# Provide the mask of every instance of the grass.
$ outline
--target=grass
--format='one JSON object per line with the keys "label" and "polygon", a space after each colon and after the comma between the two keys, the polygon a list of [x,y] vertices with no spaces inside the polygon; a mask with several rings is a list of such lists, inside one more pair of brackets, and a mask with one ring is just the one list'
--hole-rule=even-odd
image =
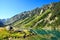
{"label": "grass", "polygon": [[33,27],[36,23],[37,22],[42,19],[46,17],[51,11],[49,8],[48,10],[47,10],[43,13],[40,15],[39,16],[35,15],[32,17],[25,18],[24,20],[20,20],[14,23],[13,25],[16,27],[20,27],[24,28]]}
{"label": "grass", "polygon": [[37,22],[42,19],[52,11],[49,9],[45,11],[41,16],[37,16],[36,18],[25,25],[23,26],[26,27],[31,27]]}
{"label": "grass", "polygon": [[31,33],[27,31],[26,30],[24,34],[24,32],[18,32],[8,31],[4,28],[0,29],[0,40],[7,39],[11,37],[14,38],[14,37],[18,38],[19,37],[23,37],[25,34],[26,33],[26,36],[30,34]]}
{"label": "grass", "polygon": [[37,15],[34,15],[34,16],[26,18],[23,20],[19,20],[19,21],[14,23],[13,25],[16,26],[21,27],[19,26],[24,25],[33,20]]}

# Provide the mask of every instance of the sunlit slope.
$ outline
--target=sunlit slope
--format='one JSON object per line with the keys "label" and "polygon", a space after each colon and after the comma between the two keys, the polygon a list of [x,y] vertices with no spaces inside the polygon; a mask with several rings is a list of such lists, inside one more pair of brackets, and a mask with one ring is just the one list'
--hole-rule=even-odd
{"label": "sunlit slope", "polygon": [[[36,14],[31,17],[28,17],[23,20],[19,20],[13,23],[12,25],[16,27],[29,28],[34,28],[32,27],[37,28],[41,28],[45,27],[43,28],[48,27],[50,26],[51,28],[56,29],[55,27],[60,26],[59,25],[60,23],[59,19],[60,21],[60,6],[58,5],[60,5],[59,1],[58,3],[54,3],[49,5],[48,7],[46,6],[47,9],[44,9],[44,6],[43,9],[41,9],[39,14]],[[44,11],[43,12],[43,10],[44,10]],[[52,26],[53,26],[54,27],[52,27]],[[59,28],[60,27],[58,27],[58,28]]]}
{"label": "sunlit slope", "polygon": [[16,26],[20,27],[20,25],[26,24],[31,21],[36,17],[38,16],[36,15],[32,17],[28,17],[23,20],[20,20],[12,24],[16,27]]}
{"label": "sunlit slope", "polygon": [[37,22],[46,17],[46,15],[47,15],[52,11],[48,9],[48,10],[45,11],[42,15],[38,16],[33,20],[25,25],[25,27],[33,27]]}

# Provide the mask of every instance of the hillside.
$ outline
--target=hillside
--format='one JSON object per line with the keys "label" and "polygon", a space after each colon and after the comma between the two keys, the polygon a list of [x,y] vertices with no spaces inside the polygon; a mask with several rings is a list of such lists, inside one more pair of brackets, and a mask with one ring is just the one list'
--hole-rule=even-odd
{"label": "hillside", "polygon": [[35,27],[39,27],[37,28],[42,27],[55,26],[59,26],[60,23],[59,20],[60,15],[59,17],[60,13],[60,5],[59,7],[60,3],[60,2],[56,3],[52,3],[47,5],[42,6],[44,7],[33,9],[35,10],[30,11],[26,11],[16,15],[11,18],[9,18],[11,19],[6,22],[8,24],[12,24],[12,26],[16,27],[20,27],[25,28],[23,27],[27,28],[29,27],[30,28]]}
{"label": "hillside", "polygon": [[[23,31],[22,32],[16,32],[16,33],[14,31],[8,31],[6,33],[7,38],[9,38],[9,36],[7,36],[9,33],[10,37],[13,37],[11,38],[12,40],[18,40],[19,38],[20,40],[60,40],[60,2],[53,3],[45,5],[43,7],[40,8],[36,8],[37,9],[31,10],[31,11],[26,11],[16,15],[9,19],[6,23],[5,25],[11,25],[12,27],[15,27],[15,29],[18,29],[18,30],[23,29]],[[20,38],[20,37],[23,37],[23,38]],[[26,30],[24,31],[24,30]],[[8,34],[7,33],[8,32]],[[32,35],[31,34],[32,33]],[[30,30],[30,31],[29,31]],[[5,31],[4,31],[5,32]],[[25,36],[24,36],[25,35]],[[4,36],[5,37],[5,36]],[[26,37],[26,38],[25,38]],[[6,38],[5,38],[6,39]],[[16,39],[15,39],[16,38]]]}

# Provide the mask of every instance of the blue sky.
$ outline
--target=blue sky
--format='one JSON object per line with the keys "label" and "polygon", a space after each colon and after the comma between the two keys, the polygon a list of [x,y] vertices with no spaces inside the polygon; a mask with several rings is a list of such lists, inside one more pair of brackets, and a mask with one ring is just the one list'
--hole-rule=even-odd
{"label": "blue sky", "polygon": [[52,2],[58,2],[60,0],[0,0],[0,19],[7,18],[9,18],[15,15],[24,11],[32,10],[33,9],[37,7],[41,7],[42,5],[51,3]]}

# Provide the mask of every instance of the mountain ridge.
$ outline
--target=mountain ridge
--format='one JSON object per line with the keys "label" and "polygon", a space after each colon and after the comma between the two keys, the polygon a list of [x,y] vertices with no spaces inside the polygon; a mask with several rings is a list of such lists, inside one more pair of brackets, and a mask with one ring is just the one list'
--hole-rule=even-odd
{"label": "mountain ridge", "polygon": [[[25,11],[14,16],[9,19],[6,23],[6,24],[10,24],[18,20],[25,19],[27,17],[28,17],[32,16],[36,14],[39,15],[39,14],[41,10],[44,11],[47,9],[48,9],[49,5],[51,5],[51,6],[55,4],[52,3],[50,4],[48,4],[41,7],[40,8],[38,7],[30,11]],[[13,20],[14,20],[14,21],[13,22]]]}
{"label": "mountain ridge", "polygon": [[[39,25],[43,27],[43,26],[46,26],[47,25],[47,26],[50,25],[51,26],[51,25],[53,26],[55,26],[56,24],[55,24],[57,22],[58,23],[57,25],[59,25],[60,22],[56,21],[59,20],[59,13],[60,13],[60,10],[59,9],[60,9],[60,6],[59,6],[60,5],[60,2],[56,2],[56,3],[51,3],[52,4],[44,5],[43,7],[40,8],[36,8],[37,9],[31,10],[31,11],[26,11],[21,13],[21,14],[18,14],[16,15],[11,18],[5,23],[6,25],[11,25],[16,27],[29,27],[30,26],[30,27],[33,27],[34,24],[36,26]],[[42,22],[41,20],[43,20]],[[37,22],[39,22],[38,24]],[[52,25],[52,23],[54,24]],[[57,11],[58,10],[58,11]],[[41,22],[40,21],[41,21]],[[36,25],[35,24],[36,24]],[[24,25],[24,26],[23,26]]]}

